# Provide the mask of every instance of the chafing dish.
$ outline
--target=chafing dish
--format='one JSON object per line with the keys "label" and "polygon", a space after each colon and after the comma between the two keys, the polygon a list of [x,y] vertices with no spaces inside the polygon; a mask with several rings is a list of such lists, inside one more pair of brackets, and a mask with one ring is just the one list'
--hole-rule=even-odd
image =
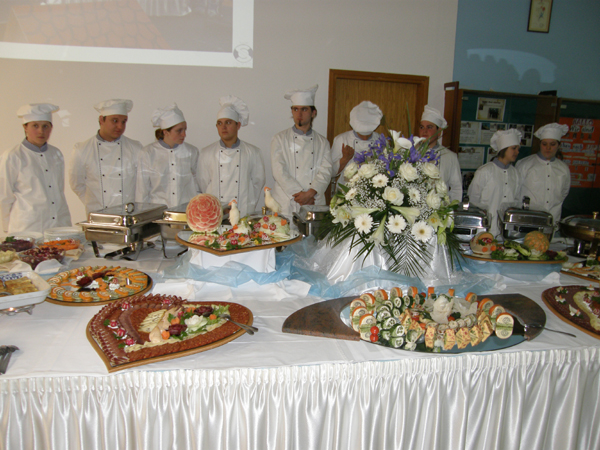
{"label": "chafing dish", "polygon": [[503,215],[502,226],[504,238],[513,240],[525,238],[526,234],[532,231],[539,231],[546,235],[549,240],[553,238],[554,228],[553,217],[550,213],[543,211],[535,211],[529,210],[529,197],[523,197],[523,208],[518,208],[512,207],[507,209]]}
{"label": "chafing dish", "polygon": [[300,211],[293,214],[293,221],[303,235],[307,236],[312,235],[316,235],[321,223],[325,216],[329,211],[329,206],[322,206],[308,205],[306,206],[301,206]]}
{"label": "chafing dish", "polygon": [[[160,226],[160,232],[162,243],[163,255],[168,258],[166,251],[166,242],[170,240],[175,241],[178,232],[191,230],[190,229],[187,223],[187,217],[186,213],[187,203],[184,203],[173,208],[169,208],[163,212],[162,219],[153,222]],[[181,247],[185,248],[176,255],[178,256],[188,250],[187,247]]]}
{"label": "chafing dish", "polygon": [[124,244],[124,248],[104,256],[108,258],[119,255],[126,259],[136,259],[143,247],[145,239],[153,237],[159,234],[161,228],[154,221],[162,218],[163,211],[167,209],[167,205],[146,203],[129,203],[93,212],[89,212],[88,221],[79,223],[84,230],[86,239],[92,243],[96,257],[100,257],[98,249],[98,243]]}
{"label": "chafing dish", "polygon": [[594,212],[593,215],[575,215],[562,219],[559,223],[560,230],[563,235],[574,238],[574,248],[568,252],[574,256],[598,258],[598,245],[600,241],[600,212]]}
{"label": "chafing dish", "polygon": [[470,204],[468,200],[459,205],[458,209],[452,212],[454,219],[454,227],[453,232],[461,242],[470,242],[471,238],[480,232],[489,231],[489,217],[486,211]]}

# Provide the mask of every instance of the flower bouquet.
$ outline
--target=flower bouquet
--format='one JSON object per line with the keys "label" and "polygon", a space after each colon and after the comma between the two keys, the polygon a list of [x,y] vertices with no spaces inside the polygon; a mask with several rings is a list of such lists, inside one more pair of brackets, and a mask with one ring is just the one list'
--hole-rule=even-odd
{"label": "flower bouquet", "polygon": [[410,276],[419,276],[433,259],[429,249],[432,244],[447,246],[452,265],[455,256],[459,254],[459,242],[451,232],[454,225],[452,213],[458,202],[450,202],[446,185],[440,177],[439,156],[436,151],[429,149],[428,140],[412,136],[408,139],[391,130],[391,139],[383,135],[364,152],[356,153],[353,160],[345,167],[344,174],[347,184],[340,184],[330,203],[330,214],[321,227],[320,239],[326,237],[331,245],[338,245],[350,238],[351,248],[359,247],[356,258],[368,256],[375,247],[380,247],[386,253],[392,271]]}

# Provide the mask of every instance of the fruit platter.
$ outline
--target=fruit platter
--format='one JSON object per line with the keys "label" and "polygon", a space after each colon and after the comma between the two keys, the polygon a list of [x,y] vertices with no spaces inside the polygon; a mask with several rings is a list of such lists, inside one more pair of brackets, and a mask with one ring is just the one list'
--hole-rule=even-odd
{"label": "fruit platter", "polygon": [[583,279],[600,283],[600,263],[596,260],[592,259],[584,262],[572,263],[568,262],[563,264],[561,272],[571,276],[577,277]]}
{"label": "fruit platter", "polygon": [[501,243],[495,240],[492,234],[488,232],[483,232],[478,234],[471,239],[470,246],[470,251],[464,253],[465,258],[483,261],[491,261],[501,263],[523,263],[546,264],[560,264],[568,260],[566,253],[553,251],[549,249],[550,242],[542,232],[534,231],[527,234],[522,243],[511,240],[506,240]]}
{"label": "fruit platter", "polygon": [[47,280],[51,288],[46,301],[57,304],[71,306],[88,306],[108,303],[148,291],[152,285],[152,279],[145,273],[127,267],[99,266],[84,266],[57,274]]}
{"label": "fruit platter", "polygon": [[592,286],[571,285],[573,286],[560,286],[549,289],[543,292],[542,297],[543,301],[551,310],[556,315],[562,320],[567,323],[590,335],[600,339],[600,288]]}
{"label": "fruit platter", "polygon": [[105,306],[90,320],[86,330],[88,339],[105,364],[110,373],[127,368],[180,357],[212,349],[225,344],[243,335],[245,331],[233,323],[225,319],[224,315],[229,315],[232,320],[243,324],[252,325],[253,315],[249,309],[239,304],[226,302],[185,301],[178,297],[161,295],[138,295],[128,299],[123,299]]}

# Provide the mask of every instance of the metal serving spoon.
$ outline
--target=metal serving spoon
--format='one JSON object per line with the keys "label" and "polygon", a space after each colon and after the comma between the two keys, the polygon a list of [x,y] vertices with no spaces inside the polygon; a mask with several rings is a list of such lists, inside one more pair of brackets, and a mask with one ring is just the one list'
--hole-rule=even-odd
{"label": "metal serving spoon", "polygon": [[229,321],[243,329],[250,335],[254,335],[254,333],[259,331],[258,328],[251,326],[239,323],[231,319],[230,315],[226,314],[222,314],[218,317],[220,317]]}
{"label": "metal serving spoon", "polygon": [[518,315],[514,314],[513,315],[523,327],[526,332],[528,328],[538,328],[557,333],[563,334],[572,337],[576,338],[576,335],[567,332],[556,330],[550,329],[540,324],[534,323],[525,323]]}

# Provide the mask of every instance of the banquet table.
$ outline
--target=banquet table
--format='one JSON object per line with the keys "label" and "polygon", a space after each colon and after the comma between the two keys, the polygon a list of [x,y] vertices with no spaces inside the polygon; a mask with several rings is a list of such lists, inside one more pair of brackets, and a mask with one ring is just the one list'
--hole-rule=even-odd
{"label": "banquet table", "polygon": [[[361,342],[282,333],[283,321],[295,311],[324,299],[308,295],[310,284],[288,279],[262,286],[252,281],[235,288],[208,282],[164,278],[163,269],[174,262],[163,259],[159,249],[143,251],[138,261],[118,261],[118,265],[136,268],[151,275],[158,291],[191,289],[196,300],[234,301],[249,308],[260,331],[253,336],[246,334],[221,347],[175,359],[144,365],[110,374],[86,338],[86,325],[102,306],[72,307],[43,302],[35,307],[32,315],[0,316],[0,344],[16,345],[21,349],[13,354],[7,373],[0,376],[0,449],[195,449],[401,449],[600,449],[600,341],[559,320],[542,302],[541,292],[556,285],[590,284],[557,272],[535,283],[502,278],[491,293],[521,293],[538,303],[545,310],[548,328],[572,332],[575,338],[544,331],[534,340],[493,352],[441,355],[407,352]],[[71,262],[71,267],[108,263],[86,251],[82,260]]]}

